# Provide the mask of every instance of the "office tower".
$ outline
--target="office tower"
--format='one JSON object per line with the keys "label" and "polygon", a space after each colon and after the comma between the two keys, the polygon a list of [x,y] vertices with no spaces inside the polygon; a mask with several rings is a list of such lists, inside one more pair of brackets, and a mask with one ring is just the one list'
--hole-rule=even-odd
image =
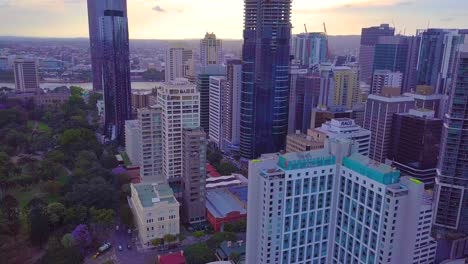
{"label": "office tower", "polygon": [[13,66],[14,70],[14,74],[16,90],[20,92],[31,92],[35,93],[39,91],[40,87],[39,86],[39,78],[37,65],[37,61],[34,59],[21,59],[19,58],[14,60]]}
{"label": "office tower", "polygon": [[200,41],[200,53],[201,65],[203,66],[214,65],[218,65],[222,64],[222,41],[216,38],[216,35],[213,33],[206,33],[205,38],[201,40]]}
{"label": "office tower", "polygon": [[163,174],[169,182],[180,183],[182,175],[182,143],[183,129],[190,128],[196,128],[200,127],[200,93],[196,91],[195,85],[189,83],[187,79],[178,79],[171,82],[162,84],[158,91],[158,102],[162,109],[162,131],[163,167]]}
{"label": "office tower", "polygon": [[433,263],[436,245],[430,234],[432,211],[431,195],[424,190],[424,185],[418,180],[407,177],[400,178],[400,172],[387,165],[379,163],[352,151],[348,141],[332,140],[329,147],[325,149],[281,155],[265,155],[260,159],[251,161],[249,165],[249,178],[246,263],[283,263],[294,264],[317,263],[387,263],[391,264],[410,263]]}
{"label": "office tower", "polygon": [[194,70],[194,66],[193,51],[190,49],[178,45],[174,45],[176,46],[170,47],[166,50],[165,61],[165,81],[168,82],[173,81],[179,78],[187,78],[194,74],[190,72]]}
{"label": "office tower", "polygon": [[399,72],[393,72],[389,70],[377,70],[373,73],[371,89],[370,93],[373,94],[381,94],[383,88],[387,87],[394,88],[402,88],[403,73]]}
{"label": "office tower", "polygon": [[399,72],[404,73],[406,72],[408,52],[409,52],[409,41],[411,37],[403,36],[387,36],[379,37],[375,46],[374,51],[373,73],[377,70],[388,70],[394,72]]}
{"label": "office tower", "polygon": [[415,91],[402,94],[406,96],[414,98],[415,102],[415,109],[422,109],[420,108],[432,110],[435,112],[435,116],[438,117],[445,115],[440,107],[441,106],[441,102],[444,97],[442,94],[434,94],[432,86],[421,85],[417,85]]}
{"label": "office tower", "polygon": [[361,37],[359,58],[360,72],[360,82],[364,82],[370,85],[373,70],[375,45],[377,44],[379,37],[384,36],[393,36],[395,29],[390,27],[388,24],[382,24],[379,26],[371,27],[362,29]]}
{"label": "office tower", "polygon": [[393,114],[398,113],[403,113],[407,112],[414,107],[414,99],[410,97],[400,96],[391,96],[387,97],[382,95],[375,95],[373,94],[369,96],[366,104],[363,128],[367,129],[371,131],[371,142],[369,156],[372,159],[380,162],[384,162],[388,156],[390,149]]}
{"label": "office tower", "polygon": [[289,78],[290,78],[289,97],[289,101],[288,124],[288,133],[290,134],[295,132],[296,128],[296,117],[297,99],[296,95],[298,91],[297,90],[298,79],[299,77],[307,75],[309,71],[305,66],[300,65],[299,61],[295,60],[291,62]]}
{"label": "office tower", "polygon": [[352,114],[352,110],[349,110],[343,107],[318,107],[314,109],[312,109],[311,119],[311,123],[310,128],[314,128],[321,127],[325,122],[330,121],[333,119],[340,118],[351,118]]}
{"label": "office tower", "polygon": [[110,140],[118,140],[122,142],[124,139],[124,130],[125,120],[131,119],[132,110],[131,105],[130,67],[129,56],[129,45],[128,28],[126,4],[125,0],[112,0],[107,1],[88,1],[88,10],[90,33],[90,39],[93,73],[93,88],[96,90],[103,90],[104,94],[105,111],[104,126],[104,134]]}
{"label": "office tower", "polygon": [[219,65],[210,65],[205,67],[202,67],[198,70],[196,84],[197,90],[200,94],[200,125],[204,130],[209,136],[209,129],[210,107],[210,77],[215,76],[226,76],[226,67]]}
{"label": "office tower", "polygon": [[295,60],[299,60],[301,65],[304,66],[309,67],[323,63],[327,61],[328,45],[328,38],[326,33],[316,32],[312,32],[310,33],[303,33],[293,36],[292,41],[291,53],[294,57]]}
{"label": "office tower", "polygon": [[139,124],[138,120],[126,120],[125,123],[125,151],[132,165],[139,166],[140,164],[140,151],[141,147],[140,138],[140,133]]}
{"label": "office tower", "polygon": [[334,79],[333,66],[329,64],[327,65],[320,65],[319,70],[319,72],[321,80],[320,88],[320,92],[317,104],[319,108],[328,107],[333,107],[334,105],[335,83]]}
{"label": "office tower", "polygon": [[287,153],[296,152],[301,152],[324,148],[325,144],[324,145],[324,141],[315,139],[311,135],[307,134],[303,134],[298,131],[296,133],[292,134],[288,134],[287,139],[286,147],[286,151]]}
{"label": "office tower", "polygon": [[451,86],[454,61],[459,45],[463,42],[463,35],[461,35],[458,29],[426,29],[428,30],[419,31],[418,35],[421,39],[419,60],[418,67],[417,84],[429,85],[434,87],[435,93],[448,95]]}
{"label": "office tower", "polygon": [[334,92],[334,105],[343,106],[349,109],[352,109],[353,105],[359,102],[359,89],[358,72],[350,67],[343,66],[343,67],[333,67],[334,77],[334,85],[335,83]]}
{"label": "office tower", "polygon": [[330,235],[331,229],[330,223],[332,211],[333,180],[337,170],[335,157],[326,150],[322,149],[308,152],[290,153],[276,157],[260,159],[251,161],[249,165],[249,179],[247,231],[247,244],[246,263],[264,264],[269,263],[326,263],[329,245],[333,239]]}
{"label": "office tower", "polygon": [[291,84],[291,87],[294,86],[294,94],[290,94],[290,107],[289,111],[290,113],[288,123],[289,121],[289,131],[292,133],[298,130],[302,132],[302,133],[306,133],[307,129],[310,128],[310,123],[311,119],[312,109],[317,106],[320,92],[321,79],[318,74],[310,74],[308,75],[303,75],[298,77],[294,85]]}
{"label": "office tower", "polygon": [[440,260],[447,259],[455,259],[465,257],[468,249],[468,238],[466,235],[468,232],[468,207],[466,206],[468,202],[468,184],[467,180],[468,170],[468,162],[466,158],[468,155],[468,132],[467,128],[468,124],[468,47],[464,44],[455,61],[456,72],[448,103],[448,111],[445,115],[441,143],[441,149],[437,173],[436,184],[436,213],[434,225],[435,236],[443,246],[438,252],[438,257]]}
{"label": "office tower", "polygon": [[424,109],[410,109],[408,113],[398,113],[393,116],[391,150],[389,157],[392,161],[392,165],[400,170],[404,175],[413,177],[421,181],[429,187],[433,187],[435,180],[437,163],[440,145],[440,141],[443,121],[434,117],[435,111]]}
{"label": "office tower", "polygon": [[431,194],[426,192],[422,183],[415,179],[407,177],[400,178],[400,172],[388,166],[374,161],[358,154],[354,154],[344,158],[338,180],[336,214],[332,230],[332,235],[334,242],[331,255],[333,260],[328,263],[384,263],[389,264],[412,263],[434,263],[436,243],[430,236],[430,226],[432,214]]}
{"label": "office tower", "polygon": [[182,148],[183,156],[183,207],[182,214],[184,223],[194,224],[205,221],[206,217],[205,200],[205,186],[206,170],[205,172],[207,142],[205,132],[200,128],[188,128],[183,130]]}
{"label": "office tower", "polygon": [[222,99],[226,90],[226,77],[222,76],[212,76],[209,80],[209,137],[210,141],[214,143],[217,148],[221,148],[222,136],[224,133],[222,123],[223,125],[223,116],[222,114],[226,106],[222,104],[221,98]]}
{"label": "office tower", "polygon": [[365,114],[365,103],[354,104],[351,114],[351,119],[353,119],[357,125],[362,126],[363,126]]}
{"label": "office tower", "polygon": [[161,107],[157,106],[154,107],[138,109],[138,114],[139,134],[140,152],[139,156],[140,160],[140,174],[143,180],[160,183],[165,183],[166,179],[163,174],[162,167],[163,169],[163,144],[162,140],[163,136],[162,119],[163,113]]}
{"label": "office tower", "polygon": [[[371,138],[371,131],[363,128],[357,125],[353,119],[347,118],[336,118],[326,122],[320,127],[308,131],[308,135],[309,135],[320,140],[324,138],[329,139],[347,139],[352,140],[356,148],[356,152],[364,156],[368,156],[369,154]],[[317,134],[322,134],[326,136],[324,136]]]}
{"label": "office tower", "polygon": [[[102,42],[102,34],[104,33],[102,30],[102,19],[105,15],[105,10],[115,10],[120,11],[123,18],[127,18],[127,11],[126,0],[113,0],[105,1],[87,0],[89,30],[90,46],[92,66],[93,86],[93,90],[98,91],[102,91],[104,87],[103,86],[103,70],[105,59],[103,56],[103,52],[104,46]],[[127,27],[126,24],[122,27]]]}
{"label": "office tower", "polygon": [[245,158],[259,157],[263,153],[270,153],[284,149],[288,127],[289,68],[291,27],[290,17],[291,9],[291,0],[265,1],[245,0],[245,12],[243,58],[243,79],[241,113],[241,155]]}
{"label": "office tower", "polygon": [[238,151],[240,142],[240,111],[241,99],[242,77],[242,62],[239,60],[228,60],[227,65],[226,86],[225,93],[223,93],[222,102],[223,108],[222,113],[223,117],[222,125],[223,129],[222,140],[223,151]]}

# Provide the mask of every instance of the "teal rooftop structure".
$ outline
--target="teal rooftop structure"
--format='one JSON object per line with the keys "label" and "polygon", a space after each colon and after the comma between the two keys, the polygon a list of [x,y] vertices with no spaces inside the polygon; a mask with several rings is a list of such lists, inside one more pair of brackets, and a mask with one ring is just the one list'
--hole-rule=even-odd
{"label": "teal rooftop structure", "polygon": [[138,197],[143,207],[152,207],[154,204],[166,202],[170,204],[177,203],[176,199],[174,198],[174,194],[172,190],[168,184],[136,184],[134,186],[138,194]]}
{"label": "teal rooftop structure", "polygon": [[375,161],[365,156],[355,153],[348,157],[345,157],[343,161],[343,166],[354,171],[359,173],[371,179],[386,185],[398,183],[400,180],[401,173],[397,170],[388,165]]}
{"label": "teal rooftop structure", "polygon": [[332,155],[326,150],[322,149],[306,152],[288,153],[280,156],[278,160],[278,166],[284,170],[294,170],[299,169],[312,168],[321,166],[334,165],[336,162],[336,158]]}

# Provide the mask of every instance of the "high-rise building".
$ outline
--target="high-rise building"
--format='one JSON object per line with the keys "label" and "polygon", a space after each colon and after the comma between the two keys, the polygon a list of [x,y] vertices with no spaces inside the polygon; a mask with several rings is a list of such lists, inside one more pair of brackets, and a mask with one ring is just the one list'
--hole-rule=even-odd
{"label": "high-rise building", "polygon": [[18,58],[14,60],[13,65],[15,82],[16,90],[20,92],[31,92],[35,93],[39,91],[40,87],[39,86],[39,79],[37,63],[36,59],[24,59]]}
{"label": "high-rise building", "polygon": [[379,26],[371,27],[362,29],[361,37],[359,58],[360,72],[360,82],[364,82],[370,84],[373,71],[374,59],[375,46],[378,42],[379,37],[384,36],[393,36],[395,29],[390,27],[388,24],[382,24]]}
{"label": "high-rise building", "polygon": [[301,65],[309,67],[323,63],[327,61],[328,45],[328,38],[326,34],[321,32],[312,32],[308,33],[303,33],[293,36],[292,41],[291,53],[294,57],[295,60],[299,60]]}
{"label": "high-rise building", "polygon": [[7,57],[0,57],[0,71],[7,71],[11,69],[10,63],[9,62],[9,58]]}
{"label": "high-rise building", "polygon": [[291,22],[290,23],[291,5],[291,0],[264,1],[252,0],[245,0],[245,12],[243,56],[243,79],[241,113],[241,155],[245,158],[259,157],[263,153],[269,153],[284,149],[288,127],[289,68],[290,54]]}
{"label": "high-rise building", "polygon": [[427,109],[435,111],[435,116],[440,117],[445,114],[441,108],[441,102],[444,97],[442,94],[434,94],[432,86],[421,85],[417,85],[415,91],[402,94],[406,96],[414,98],[415,102],[415,109]]}
{"label": "high-rise building", "polygon": [[420,37],[406,36],[397,35],[399,36],[385,36],[379,37],[375,48],[373,68],[373,73],[377,70],[388,70],[394,72],[402,72],[402,89],[405,93],[415,89],[417,72],[417,64],[419,52]]}
{"label": "high-rise building", "polygon": [[88,12],[90,32],[90,39],[93,73],[93,88],[96,90],[103,90],[105,107],[104,129],[104,133],[109,140],[118,140],[122,142],[124,138],[124,132],[125,120],[130,120],[132,112],[131,101],[130,71],[129,50],[129,40],[127,14],[126,0],[93,1],[88,0]]}
{"label": "high-rise building", "polygon": [[380,162],[384,162],[388,156],[390,149],[393,114],[398,113],[403,113],[407,112],[414,107],[414,99],[410,97],[400,96],[386,97],[388,96],[377,95],[371,94],[368,98],[366,105],[364,123],[363,127],[371,131],[371,140],[369,156],[372,159]]}
{"label": "high-rise building", "polygon": [[335,86],[334,79],[333,66],[330,64],[326,65],[320,65],[319,70],[320,77],[321,79],[320,92],[317,104],[319,108],[327,107],[331,107],[335,106],[334,104],[334,100]]}
{"label": "high-rise building", "polygon": [[91,59],[92,61],[93,89],[97,91],[103,91],[103,65],[105,62],[103,56],[103,49],[104,47],[101,42],[102,27],[101,24],[101,18],[105,16],[105,10],[116,10],[121,11],[122,17],[127,18],[127,11],[126,0],[115,0],[105,1],[87,0],[89,33],[90,43]]}
{"label": "high-rise building", "polygon": [[132,165],[140,166],[140,151],[141,150],[140,135],[139,123],[138,120],[126,120],[125,123],[125,151]]}
{"label": "high-rise building", "polygon": [[196,91],[195,85],[189,83],[187,79],[178,79],[171,82],[162,84],[158,91],[158,102],[162,110],[162,138],[163,160],[163,174],[169,182],[173,182],[180,183],[182,176],[182,143],[183,129],[188,128],[196,128],[200,127],[200,93]]}
{"label": "high-rise building", "polygon": [[343,66],[341,67],[333,67],[334,79],[334,85],[335,83],[334,92],[334,105],[343,106],[349,109],[352,109],[353,105],[359,102],[359,89],[358,72],[354,69],[350,67]]}
{"label": "high-rise building", "polygon": [[169,47],[166,51],[165,60],[165,81],[168,82],[173,81],[179,78],[188,78],[193,77],[191,71],[194,71],[194,67],[193,50],[177,45],[173,47]]}
{"label": "high-rise building", "polygon": [[155,107],[145,108],[138,109],[139,140],[140,146],[140,152],[139,156],[140,160],[140,174],[143,180],[160,183],[165,183],[166,179],[163,174],[162,167],[163,169],[163,154],[162,131],[162,109],[156,105]]}
{"label": "high-rise building", "polygon": [[149,106],[150,106],[151,98],[153,94],[151,91],[141,90],[134,90],[133,92],[132,90],[131,96],[133,112],[136,113],[139,108],[145,108]]}
{"label": "high-rise building", "polygon": [[213,33],[206,33],[205,38],[201,40],[200,41],[200,53],[201,65],[203,66],[214,65],[218,65],[222,64],[222,41],[216,38],[216,35]]}
{"label": "high-rise building", "polygon": [[206,193],[205,190],[206,169],[205,171],[206,161],[206,154],[207,142],[205,132],[200,128],[188,128],[183,130],[183,145],[182,149],[183,155],[183,200],[182,211],[183,221],[186,223],[193,224],[205,221],[206,217],[205,198]]}
{"label": "high-rise building", "polygon": [[231,150],[238,151],[240,142],[240,111],[241,99],[242,77],[242,62],[239,60],[229,60],[227,63],[226,86],[221,101],[223,106],[222,115],[223,116],[222,121],[222,149],[226,152]]}
{"label": "high-rise building", "polygon": [[431,194],[426,192],[423,183],[413,178],[406,177],[400,178],[400,172],[388,166],[374,161],[357,153],[343,159],[336,190],[337,201],[331,237],[334,238],[330,263],[384,263],[389,264],[412,263],[434,263],[436,243],[430,236],[431,219],[433,214],[432,207]]}
{"label": "high-rise building", "polygon": [[417,35],[421,38],[420,51],[418,66],[417,84],[430,85],[434,87],[435,93],[448,95],[453,78],[452,74],[453,72],[454,61],[458,47],[463,41],[463,36],[458,29],[426,29],[428,30],[419,31]]}
{"label": "high-rise building", "polygon": [[434,263],[436,243],[430,236],[432,209],[431,195],[424,190],[424,185],[418,180],[407,177],[400,178],[400,172],[387,165],[379,163],[359,154],[354,153],[347,140],[331,140],[325,149],[279,155],[265,155],[260,159],[252,160],[249,165],[249,177],[246,262],[259,264],[272,263],[304,264],[309,263]]}
{"label": "high-rise building", "polygon": [[329,245],[334,239],[330,236],[333,194],[333,181],[337,170],[335,157],[325,149],[307,152],[289,153],[277,157],[265,158],[251,161],[249,165],[249,188],[248,195],[246,263],[264,264],[269,263],[287,263],[292,264],[301,263],[326,263]]}
{"label": "high-rise building", "polygon": [[310,125],[312,110],[317,106],[320,93],[321,83],[321,77],[317,74],[309,74],[307,75],[302,75],[297,78],[295,84],[291,84],[292,90],[295,92],[290,94],[290,99],[289,111],[290,113],[288,123],[289,121],[289,131],[292,133],[298,130],[305,134],[310,127]]}
{"label": "high-rise building", "polygon": [[197,74],[197,78],[196,83],[197,90],[200,94],[200,125],[209,136],[210,109],[211,105],[210,104],[210,77],[217,76],[226,76],[226,67],[219,65],[211,65],[200,68]]}
{"label": "high-rise building", "polygon": [[[314,138],[321,139],[325,138],[328,139],[347,139],[352,140],[356,148],[356,152],[364,156],[368,156],[369,154],[371,138],[371,132],[357,125],[353,119],[347,118],[336,118],[326,122],[320,127],[313,129],[309,130],[307,134]],[[325,137],[318,135],[319,134],[324,134]]]}
{"label": "high-rise building", "polygon": [[222,99],[226,90],[226,77],[222,76],[212,76],[209,80],[209,128],[209,137],[210,141],[214,143],[218,149],[222,147],[222,135],[224,134],[223,127],[223,112],[225,107],[222,103]]}
{"label": "high-rise building", "polygon": [[370,93],[373,94],[381,94],[383,88],[387,87],[396,88],[402,88],[403,74],[400,72],[393,72],[389,70],[377,70],[373,73],[371,89]]}
{"label": "high-rise building", "polygon": [[434,117],[435,111],[424,109],[410,109],[408,113],[398,113],[393,116],[391,150],[389,157],[392,161],[392,165],[399,169],[404,175],[413,177],[421,181],[429,187],[433,187],[435,182],[436,170],[440,145],[440,141],[442,128],[442,120]]}
{"label": "high-rise building", "polygon": [[455,76],[448,103],[448,111],[445,115],[441,143],[441,149],[437,173],[435,198],[437,203],[436,208],[434,226],[436,237],[443,246],[438,251],[438,257],[440,260],[447,259],[455,259],[465,257],[468,250],[468,203],[468,159],[468,86],[468,47],[464,44],[455,61]]}

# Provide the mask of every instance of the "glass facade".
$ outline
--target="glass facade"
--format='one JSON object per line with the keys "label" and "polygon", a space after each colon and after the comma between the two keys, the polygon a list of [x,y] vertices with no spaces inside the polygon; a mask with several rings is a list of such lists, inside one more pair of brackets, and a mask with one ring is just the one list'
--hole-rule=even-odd
{"label": "glass facade", "polygon": [[245,158],[256,158],[262,154],[276,152],[285,148],[285,144],[288,126],[289,75],[289,69],[291,26],[290,22],[291,0],[257,1],[245,0],[245,20],[243,54],[243,80],[241,110],[241,155]]}
{"label": "glass facade", "polygon": [[103,89],[104,94],[105,112],[105,134],[108,139],[123,141],[125,120],[131,119],[131,98],[130,75],[128,23],[126,15],[126,0],[106,1],[88,1],[88,6],[90,26],[90,34],[93,74],[93,83],[98,83],[93,89],[98,90]]}
{"label": "glass facade", "polygon": [[453,238],[458,239],[462,237],[466,238],[468,231],[468,196],[467,192],[468,186],[468,81],[468,52],[461,52],[457,65],[456,76],[448,106],[449,110],[445,117],[442,137],[441,152],[439,161],[436,190],[437,205],[436,209],[435,226],[436,231],[441,235],[456,234]]}

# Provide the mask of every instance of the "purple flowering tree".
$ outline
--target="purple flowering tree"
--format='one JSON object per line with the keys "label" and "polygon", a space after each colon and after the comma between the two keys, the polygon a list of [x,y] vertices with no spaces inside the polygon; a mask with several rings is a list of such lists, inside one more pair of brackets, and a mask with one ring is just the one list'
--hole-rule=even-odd
{"label": "purple flowering tree", "polygon": [[83,224],[80,224],[75,228],[71,234],[76,242],[80,247],[84,248],[90,245],[92,241],[92,239],[91,235],[87,226]]}

